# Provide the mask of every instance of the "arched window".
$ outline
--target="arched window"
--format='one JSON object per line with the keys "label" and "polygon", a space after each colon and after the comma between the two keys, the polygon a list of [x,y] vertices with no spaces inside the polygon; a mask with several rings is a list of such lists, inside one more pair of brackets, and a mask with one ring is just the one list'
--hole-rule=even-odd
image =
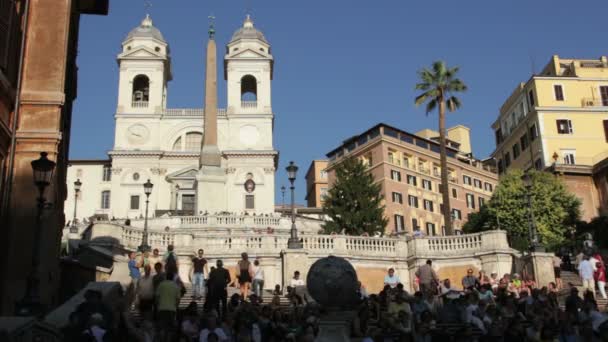
{"label": "arched window", "polygon": [[133,83],[132,101],[133,107],[147,107],[149,99],[149,78],[144,75],[139,75],[134,78]]}
{"label": "arched window", "polygon": [[173,145],[172,150],[175,151],[181,151],[182,149],[182,137],[179,137],[175,142]]}
{"label": "arched window", "polygon": [[241,80],[241,102],[253,102],[257,101],[257,81],[255,77],[251,75],[244,75]]}
{"label": "arched window", "polygon": [[202,144],[203,136],[201,133],[197,132],[190,132],[192,133],[187,133],[185,137],[185,146],[184,150],[187,151],[200,151],[201,149]]}

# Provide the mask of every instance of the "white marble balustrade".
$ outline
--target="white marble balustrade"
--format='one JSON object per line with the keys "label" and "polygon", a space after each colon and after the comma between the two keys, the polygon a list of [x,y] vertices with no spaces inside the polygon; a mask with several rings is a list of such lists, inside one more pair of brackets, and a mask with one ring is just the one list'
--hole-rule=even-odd
{"label": "white marble balustrade", "polygon": [[[471,254],[488,251],[509,249],[505,231],[488,231],[483,233],[435,237],[426,237],[410,239],[345,236],[341,235],[301,235],[305,252],[315,255],[333,255],[349,257],[369,257],[406,259],[413,256],[440,257]],[[170,244],[174,244],[177,251],[189,254],[202,247],[211,256],[233,255],[245,252],[256,254],[278,255],[287,248],[288,234],[222,233],[215,234],[176,229],[166,231],[158,229],[149,229],[149,242],[152,247],[164,250]],[[135,227],[118,225],[110,223],[98,223],[91,228],[90,239],[106,237],[114,238],[127,248],[133,248],[141,245],[143,229]],[[192,224],[220,218],[199,216],[179,218]],[[218,223],[229,225],[233,222],[238,222],[238,217],[226,216]]]}

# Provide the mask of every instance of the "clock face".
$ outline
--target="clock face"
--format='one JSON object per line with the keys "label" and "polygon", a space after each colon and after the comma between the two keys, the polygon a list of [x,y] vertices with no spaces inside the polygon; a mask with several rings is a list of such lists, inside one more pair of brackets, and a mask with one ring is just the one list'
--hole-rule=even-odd
{"label": "clock face", "polygon": [[129,141],[133,144],[142,144],[146,142],[148,140],[149,136],[149,129],[145,126],[140,124],[136,124],[131,126],[127,129],[127,137]]}

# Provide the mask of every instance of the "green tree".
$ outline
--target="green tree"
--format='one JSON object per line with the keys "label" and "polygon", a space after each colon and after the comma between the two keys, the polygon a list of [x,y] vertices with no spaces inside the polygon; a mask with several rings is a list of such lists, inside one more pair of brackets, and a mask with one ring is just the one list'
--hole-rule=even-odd
{"label": "green tree", "polygon": [[[470,214],[467,222],[464,226],[464,231],[469,233],[492,229],[503,229],[508,231],[513,247],[525,249],[529,242],[529,208],[526,195],[527,191],[522,180],[523,172],[519,170],[512,170],[502,176],[490,200],[479,212]],[[580,219],[580,207],[581,201],[567,190],[559,178],[550,173],[535,171],[530,171],[531,183],[531,206],[535,224],[541,244],[551,249],[555,248],[564,242],[569,228],[574,226]]]}
{"label": "green tree", "polygon": [[443,61],[437,61],[432,64],[432,69],[423,68],[418,73],[420,78],[420,82],[416,84],[415,88],[424,92],[415,98],[416,107],[426,102],[426,114],[428,114],[438,107],[439,119],[439,133],[441,174],[443,206],[443,214],[446,234],[451,235],[454,233],[452,222],[449,190],[447,161],[446,144],[446,128],[445,121],[446,107],[451,113],[461,106],[460,100],[452,94],[458,92],[466,91],[467,87],[456,75],[459,69],[458,67],[448,68]]}
{"label": "green tree", "polygon": [[336,169],[336,178],[335,182],[325,198],[322,211],[330,218],[323,226],[325,233],[340,233],[343,229],[347,235],[359,235],[366,232],[371,235],[377,232],[384,232],[387,221],[384,217],[384,206],[382,202],[381,188],[380,184],[374,182],[373,176],[367,171],[367,167],[360,160],[350,157],[344,160]]}

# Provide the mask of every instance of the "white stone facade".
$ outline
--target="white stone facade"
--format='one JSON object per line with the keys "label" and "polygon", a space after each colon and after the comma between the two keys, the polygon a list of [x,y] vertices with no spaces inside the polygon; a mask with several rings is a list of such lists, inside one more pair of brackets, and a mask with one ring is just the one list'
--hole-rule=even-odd
{"label": "white stone facade", "polygon": [[[111,180],[103,182],[100,176],[107,161],[101,161],[97,164],[90,162],[84,167],[70,166],[67,179],[69,191],[73,192],[73,182],[79,177],[83,182],[79,218],[101,213],[107,214],[109,218],[136,218],[144,214],[145,204],[144,183],[149,179],[155,185],[149,200],[149,217],[159,210],[183,210],[195,215],[199,214],[196,204],[200,197],[214,194],[197,194],[196,175],[199,169],[199,159],[204,131],[204,108],[176,109],[167,108],[168,82],[172,79],[170,47],[148,17],[131,32],[122,44],[122,52],[118,55],[119,73],[118,99],[115,121],[114,148],[109,152],[112,170]],[[274,177],[279,155],[273,145],[273,115],[271,101],[272,57],[269,44],[248,18],[243,26],[250,25],[238,31],[228,45],[224,61],[224,73],[227,83],[228,98],[227,109],[218,109],[218,145],[222,158],[222,168],[226,175],[222,190],[225,203],[219,205],[220,210],[234,213],[267,214],[274,212]],[[110,191],[110,208],[102,208],[102,191]],[[73,195],[66,204],[66,217],[73,217]],[[257,32],[259,37],[236,35],[244,29]],[[251,178],[255,185],[249,193],[244,184]],[[78,177],[76,168],[81,170]]]}

